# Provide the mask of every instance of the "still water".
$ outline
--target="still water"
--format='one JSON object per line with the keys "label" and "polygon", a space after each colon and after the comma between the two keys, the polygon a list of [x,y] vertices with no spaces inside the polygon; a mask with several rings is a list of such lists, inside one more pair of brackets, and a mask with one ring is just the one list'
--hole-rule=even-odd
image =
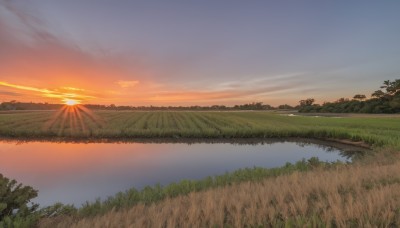
{"label": "still water", "polygon": [[30,142],[0,141],[0,173],[25,185],[29,185],[40,191],[39,195],[34,202],[38,203],[42,206],[47,206],[59,202],[78,206],[87,201],[92,201],[99,197],[103,199],[120,191],[124,191],[132,187],[140,189],[147,185],[153,185],[159,183],[163,185],[185,179],[200,179],[211,175],[217,175],[242,168],[258,166],[271,168],[281,166],[288,162],[294,163],[304,158],[316,157],[324,161],[350,161],[351,158],[344,156],[343,148],[339,149],[330,145],[324,145],[312,143],[286,142],[265,142],[233,144],[220,142],[216,143],[94,143],[78,143]]}

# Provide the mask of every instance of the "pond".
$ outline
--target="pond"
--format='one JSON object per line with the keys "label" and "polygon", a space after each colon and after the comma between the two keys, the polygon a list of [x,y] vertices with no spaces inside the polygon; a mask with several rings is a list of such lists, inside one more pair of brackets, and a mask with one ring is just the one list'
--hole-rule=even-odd
{"label": "pond", "polygon": [[59,202],[80,206],[87,201],[93,201],[99,197],[103,199],[120,191],[124,191],[132,187],[140,189],[147,185],[153,185],[159,183],[164,185],[184,179],[199,179],[209,176],[219,175],[242,168],[258,166],[269,168],[282,166],[287,162],[293,163],[302,159],[317,157],[323,161],[339,161],[350,162],[352,157],[346,156],[348,151],[357,151],[358,148],[348,147],[339,148],[335,145],[313,141],[258,141],[233,143],[213,141],[204,143],[196,142],[185,143],[181,142],[164,142],[152,143],[146,142],[124,143],[106,143],[34,142],[0,141],[0,173],[25,185],[30,185],[39,191],[39,196],[34,201],[44,207]]}

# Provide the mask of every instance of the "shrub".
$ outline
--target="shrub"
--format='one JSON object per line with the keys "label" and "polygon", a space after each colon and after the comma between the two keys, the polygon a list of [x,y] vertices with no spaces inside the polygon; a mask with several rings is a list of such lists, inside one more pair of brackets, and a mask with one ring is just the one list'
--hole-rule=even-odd
{"label": "shrub", "polygon": [[[23,186],[22,184],[18,184],[15,180],[11,180],[7,178],[0,174],[0,222],[0,227],[4,226],[9,227],[10,225],[14,226],[16,221],[19,224],[23,224],[28,223],[25,221],[33,221],[34,219],[32,216],[37,209],[39,205],[31,203],[31,206],[27,206],[30,200],[36,197],[38,192],[29,186]],[[26,225],[27,227],[30,225]]]}

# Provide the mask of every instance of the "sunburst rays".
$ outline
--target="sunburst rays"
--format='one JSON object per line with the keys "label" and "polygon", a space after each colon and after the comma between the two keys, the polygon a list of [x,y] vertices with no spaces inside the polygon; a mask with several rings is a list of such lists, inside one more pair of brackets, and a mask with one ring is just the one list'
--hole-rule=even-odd
{"label": "sunburst rays", "polygon": [[104,120],[89,109],[80,104],[70,105],[66,104],[51,117],[44,125],[44,130],[51,131],[55,133],[59,136],[90,135],[91,131],[95,128],[103,128],[105,124]]}

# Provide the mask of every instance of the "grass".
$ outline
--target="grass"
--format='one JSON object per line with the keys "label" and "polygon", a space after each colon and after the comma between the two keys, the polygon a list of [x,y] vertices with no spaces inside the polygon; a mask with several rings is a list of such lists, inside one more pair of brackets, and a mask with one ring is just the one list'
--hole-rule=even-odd
{"label": "grass", "polygon": [[[370,161],[357,162],[353,165],[341,164],[328,164],[319,162],[315,160],[277,169],[285,172],[279,172],[273,175],[255,174],[257,170],[251,170],[250,178],[246,177],[239,181],[226,182],[209,189],[198,191],[190,189],[184,194],[174,194],[161,200],[151,201],[138,201],[133,206],[120,208],[116,206],[106,212],[91,216],[79,217],[75,215],[62,216],[42,219],[38,227],[398,227],[400,223],[400,180],[398,176],[400,169],[400,161],[398,153],[391,153],[391,156],[377,161],[375,157],[371,157]],[[191,184],[180,183],[180,189],[186,189],[182,186]],[[121,203],[130,202],[127,198]],[[152,191],[164,192],[161,189]]]}
{"label": "grass", "polygon": [[58,117],[55,112],[40,112],[4,114],[0,114],[0,137],[6,138],[51,139],[55,138],[74,139],[126,139],[151,138],[168,138],[175,139],[198,138],[202,139],[209,138],[281,138],[292,137],[345,139],[355,141],[361,141],[376,146],[385,146],[400,149],[400,127],[398,118],[382,118],[366,117],[362,118],[352,117],[340,118],[297,116],[293,117],[264,112],[126,112],[106,111],[92,112],[68,111]]}
{"label": "grass", "polygon": [[77,209],[67,205],[66,207],[73,210],[68,212],[75,216],[80,217],[93,216],[105,213],[112,210],[118,210],[131,207],[141,203],[147,205],[159,202],[167,198],[173,198],[179,196],[186,195],[193,192],[198,192],[211,189],[248,181],[260,181],[266,178],[270,178],[288,174],[295,172],[302,172],[314,169],[316,167],[331,167],[344,164],[340,162],[328,163],[319,161],[317,158],[310,158],[312,159],[299,161],[294,164],[288,163],[283,167],[267,169],[259,167],[240,169],[236,171],[213,177],[207,177],[201,180],[183,180],[178,183],[172,183],[165,186],[157,185],[153,187],[148,186],[139,191],[134,188],[132,188],[125,192],[121,192],[103,201],[99,199],[94,202],[87,202]]}

